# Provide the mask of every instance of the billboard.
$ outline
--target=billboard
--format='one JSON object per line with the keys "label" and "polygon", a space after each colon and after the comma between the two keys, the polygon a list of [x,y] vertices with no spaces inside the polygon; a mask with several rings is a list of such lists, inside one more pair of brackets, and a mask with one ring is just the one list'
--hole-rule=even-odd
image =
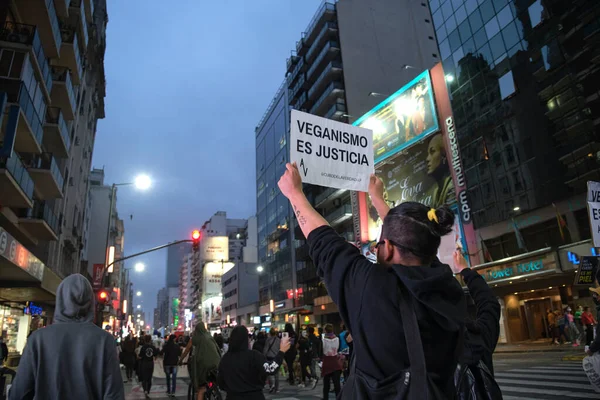
{"label": "billboard", "polygon": [[378,163],[419,141],[439,129],[429,71],[425,71],[415,78],[362,117],[357,120],[353,124],[373,131],[373,143],[375,163]]}
{"label": "billboard", "polygon": [[227,236],[216,236],[214,237],[204,237],[201,242],[201,259],[205,261],[228,261],[229,257],[229,245]]}

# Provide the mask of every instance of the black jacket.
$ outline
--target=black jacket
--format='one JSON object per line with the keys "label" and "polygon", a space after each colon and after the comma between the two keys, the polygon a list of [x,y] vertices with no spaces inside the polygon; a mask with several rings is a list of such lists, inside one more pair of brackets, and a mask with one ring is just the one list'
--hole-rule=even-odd
{"label": "black jacket", "polygon": [[9,400],[41,399],[50,400],[75,399],[98,400],[120,400],[125,398],[124,390],[115,341],[111,334],[93,324],[95,297],[89,281],[80,274],[72,274],[63,280],[57,289],[54,323],[46,328],[37,330],[29,337],[19,364],[18,371],[10,392]]}
{"label": "black jacket", "polygon": [[283,359],[283,352],[278,352],[274,360],[269,363],[263,354],[257,351],[253,350],[231,351],[231,348],[222,358],[219,365],[218,376],[218,384],[221,389],[227,392],[227,399],[230,400],[240,399],[259,400],[265,399],[263,392],[263,388],[268,375],[276,371],[282,363]]}
{"label": "black jacket", "polygon": [[[308,238],[310,255],[317,268],[318,273],[324,280],[329,294],[337,306],[345,324],[352,333],[357,371],[378,383],[409,366],[407,349],[399,306],[399,287],[400,280],[412,296],[423,344],[428,373],[437,387],[447,393],[454,393],[453,377],[460,352],[460,339],[467,314],[465,297],[461,287],[448,266],[437,261],[430,266],[408,267],[397,265],[388,268],[369,262],[357,248],[340,237],[331,227],[324,226],[312,231]],[[342,390],[341,398],[352,398],[354,393],[350,390]],[[344,388],[352,388],[350,381]]]}
{"label": "black jacket", "polygon": [[167,367],[168,366],[177,366],[179,358],[181,354],[181,347],[174,342],[167,342],[163,348],[162,352],[163,356],[163,366]]}
{"label": "black jacket", "polygon": [[481,359],[489,370],[493,375],[493,367],[492,356],[498,341],[500,328],[499,325],[499,320],[501,313],[501,308],[499,302],[486,282],[477,272],[469,269],[464,269],[461,274],[469,290],[471,296],[477,308],[476,317],[474,321],[470,321],[466,324],[467,330],[465,337],[463,352],[460,359],[460,364],[476,365]]}
{"label": "black jacket", "polygon": [[[596,336],[594,340],[591,344],[589,349],[591,353],[599,352],[600,350],[600,324],[596,325]],[[592,298],[596,306],[597,314],[599,318],[600,316],[600,300],[593,296]]]}

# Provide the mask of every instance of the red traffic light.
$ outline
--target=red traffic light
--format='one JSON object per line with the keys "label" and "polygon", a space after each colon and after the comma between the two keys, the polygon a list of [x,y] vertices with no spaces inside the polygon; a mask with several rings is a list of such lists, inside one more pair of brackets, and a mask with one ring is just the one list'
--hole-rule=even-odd
{"label": "red traffic light", "polygon": [[109,295],[107,291],[105,290],[103,290],[98,293],[98,298],[100,303],[105,304],[107,303],[109,299]]}
{"label": "red traffic light", "polygon": [[194,230],[192,233],[192,239],[195,241],[200,240],[201,234],[202,233],[198,230]]}

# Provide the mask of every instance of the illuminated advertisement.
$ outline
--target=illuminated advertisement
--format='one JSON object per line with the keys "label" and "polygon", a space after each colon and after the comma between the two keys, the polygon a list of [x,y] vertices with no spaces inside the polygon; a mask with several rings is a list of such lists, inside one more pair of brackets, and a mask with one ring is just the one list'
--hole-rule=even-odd
{"label": "illuminated advertisement", "polygon": [[373,131],[373,142],[375,163],[378,163],[419,141],[439,129],[429,71],[425,71],[362,117],[355,121],[353,125],[363,127]]}
{"label": "illuminated advertisement", "polygon": [[204,237],[201,243],[201,258],[206,261],[222,261],[220,260],[228,261],[229,257],[229,240],[227,236],[216,236],[214,237]]}

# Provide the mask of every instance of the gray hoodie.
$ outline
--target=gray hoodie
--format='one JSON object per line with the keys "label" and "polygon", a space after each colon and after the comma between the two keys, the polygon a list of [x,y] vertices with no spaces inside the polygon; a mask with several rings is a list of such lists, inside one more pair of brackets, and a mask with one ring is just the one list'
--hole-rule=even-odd
{"label": "gray hoodie", "polygon": [[58,287],[53,325],[36,331],[29,337],[17,370],[17,374],[10,392],[10,400],[34,399],[41,400],[87,399],[92,400],[125,400],[124,391],[115,342],[111,335],[93,324],[95,304],[93,290],[87,279],[78,273],[67,277]]}

